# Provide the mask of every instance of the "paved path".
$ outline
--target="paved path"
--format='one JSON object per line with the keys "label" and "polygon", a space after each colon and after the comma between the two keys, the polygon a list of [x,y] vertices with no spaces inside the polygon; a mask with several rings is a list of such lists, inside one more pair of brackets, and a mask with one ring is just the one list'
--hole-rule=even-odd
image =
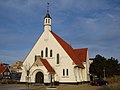
{"label": "paved path", "polygon": [[[81,84],[83,85],[63,85],[57,86],[57,90],[109,90],[111,89],[107,86],[93,86],[85,84]],[[27,90],[27,89],[26,85],[2,85],[4,86],[0,85],[0,90]],[[39,89],[33,89],[36,90],[46,90],[47,87],[42,85],[41,87],[41,85],[39,86],[40,85],[36,86],[32,85],[31,84],[30,89],[37,88]]]}
{"label": "paved path", "polygon": [[4,85],[6,86],[0,86],[0,90],[25,90],[27,88],[24,86],[8,86]]}

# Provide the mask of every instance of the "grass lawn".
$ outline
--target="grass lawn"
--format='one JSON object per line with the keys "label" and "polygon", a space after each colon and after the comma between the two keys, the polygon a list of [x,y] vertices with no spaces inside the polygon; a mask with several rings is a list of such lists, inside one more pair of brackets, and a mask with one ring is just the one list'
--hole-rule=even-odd
{"label": "grass lawn", "polygon": [[40,86],[35,89],[31,89],[34,90],[112,90],[107,86],[92,86],[87,84],[83,84],[81,85],[60,85],[56,87],[58,89],[45,89],[48,87],[44,86]]}

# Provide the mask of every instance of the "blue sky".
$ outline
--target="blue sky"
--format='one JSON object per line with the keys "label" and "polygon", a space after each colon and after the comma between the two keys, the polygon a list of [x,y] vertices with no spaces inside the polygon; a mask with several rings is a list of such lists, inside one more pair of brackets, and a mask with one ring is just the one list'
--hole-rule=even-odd
{"label": "blue sky", "polygon": [[43,31],[43,19],[46,12],[47,1],[48,2],[50,3],[50,14],[52,18],[52,31],[53,31],[62,38],[70,44],[75,48],[82,48],[87,47],[89,50],[89,56],[94,58],[96,54],[99,54],[104,56],[107,58],[114,57],[120,61],[120,0],[0,0],[0,62],[3,62],[11,64],[18,60],[22,60],[22,62],[35,43],[36,41]]}

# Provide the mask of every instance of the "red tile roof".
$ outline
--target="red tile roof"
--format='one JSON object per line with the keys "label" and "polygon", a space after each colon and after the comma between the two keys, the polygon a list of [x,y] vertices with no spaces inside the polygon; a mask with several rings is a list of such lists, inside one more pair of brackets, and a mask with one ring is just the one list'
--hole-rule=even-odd
{"label": "red tile roof", "polygon": [[0,73],[4,72],[7,67],[8,66],[0,66]]}
{"label": "red tile roof", "polygon": [[41,61],[48,71],[49,72],[51,73],[55,73],[54,69],[52,67],[46,59],[41,58]]}
{"label": "red tile roof", "polygon": [[71,46],[58,36],[53,32],[51,31],[52,34],[59,43],[70,57],[76,65],[77,65],[82,68],[84,68],[83,64],[81,62],[77,56],[75,55],[74,50]]}
{"label": "red tile roof", "polygon": [[87,52],[88,48],[82,48],[80,49],[74,49],[74,52],[81,62],[86,62]]}

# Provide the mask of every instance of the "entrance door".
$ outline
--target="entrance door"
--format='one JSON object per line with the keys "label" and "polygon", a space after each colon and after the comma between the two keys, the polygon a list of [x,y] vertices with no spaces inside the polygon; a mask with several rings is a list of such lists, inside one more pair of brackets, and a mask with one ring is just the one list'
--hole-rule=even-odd
{"label": "entrance door", "polygon": [[37,72],[35,82],[38,83],[44,83],[44,76],[42,72]]}

